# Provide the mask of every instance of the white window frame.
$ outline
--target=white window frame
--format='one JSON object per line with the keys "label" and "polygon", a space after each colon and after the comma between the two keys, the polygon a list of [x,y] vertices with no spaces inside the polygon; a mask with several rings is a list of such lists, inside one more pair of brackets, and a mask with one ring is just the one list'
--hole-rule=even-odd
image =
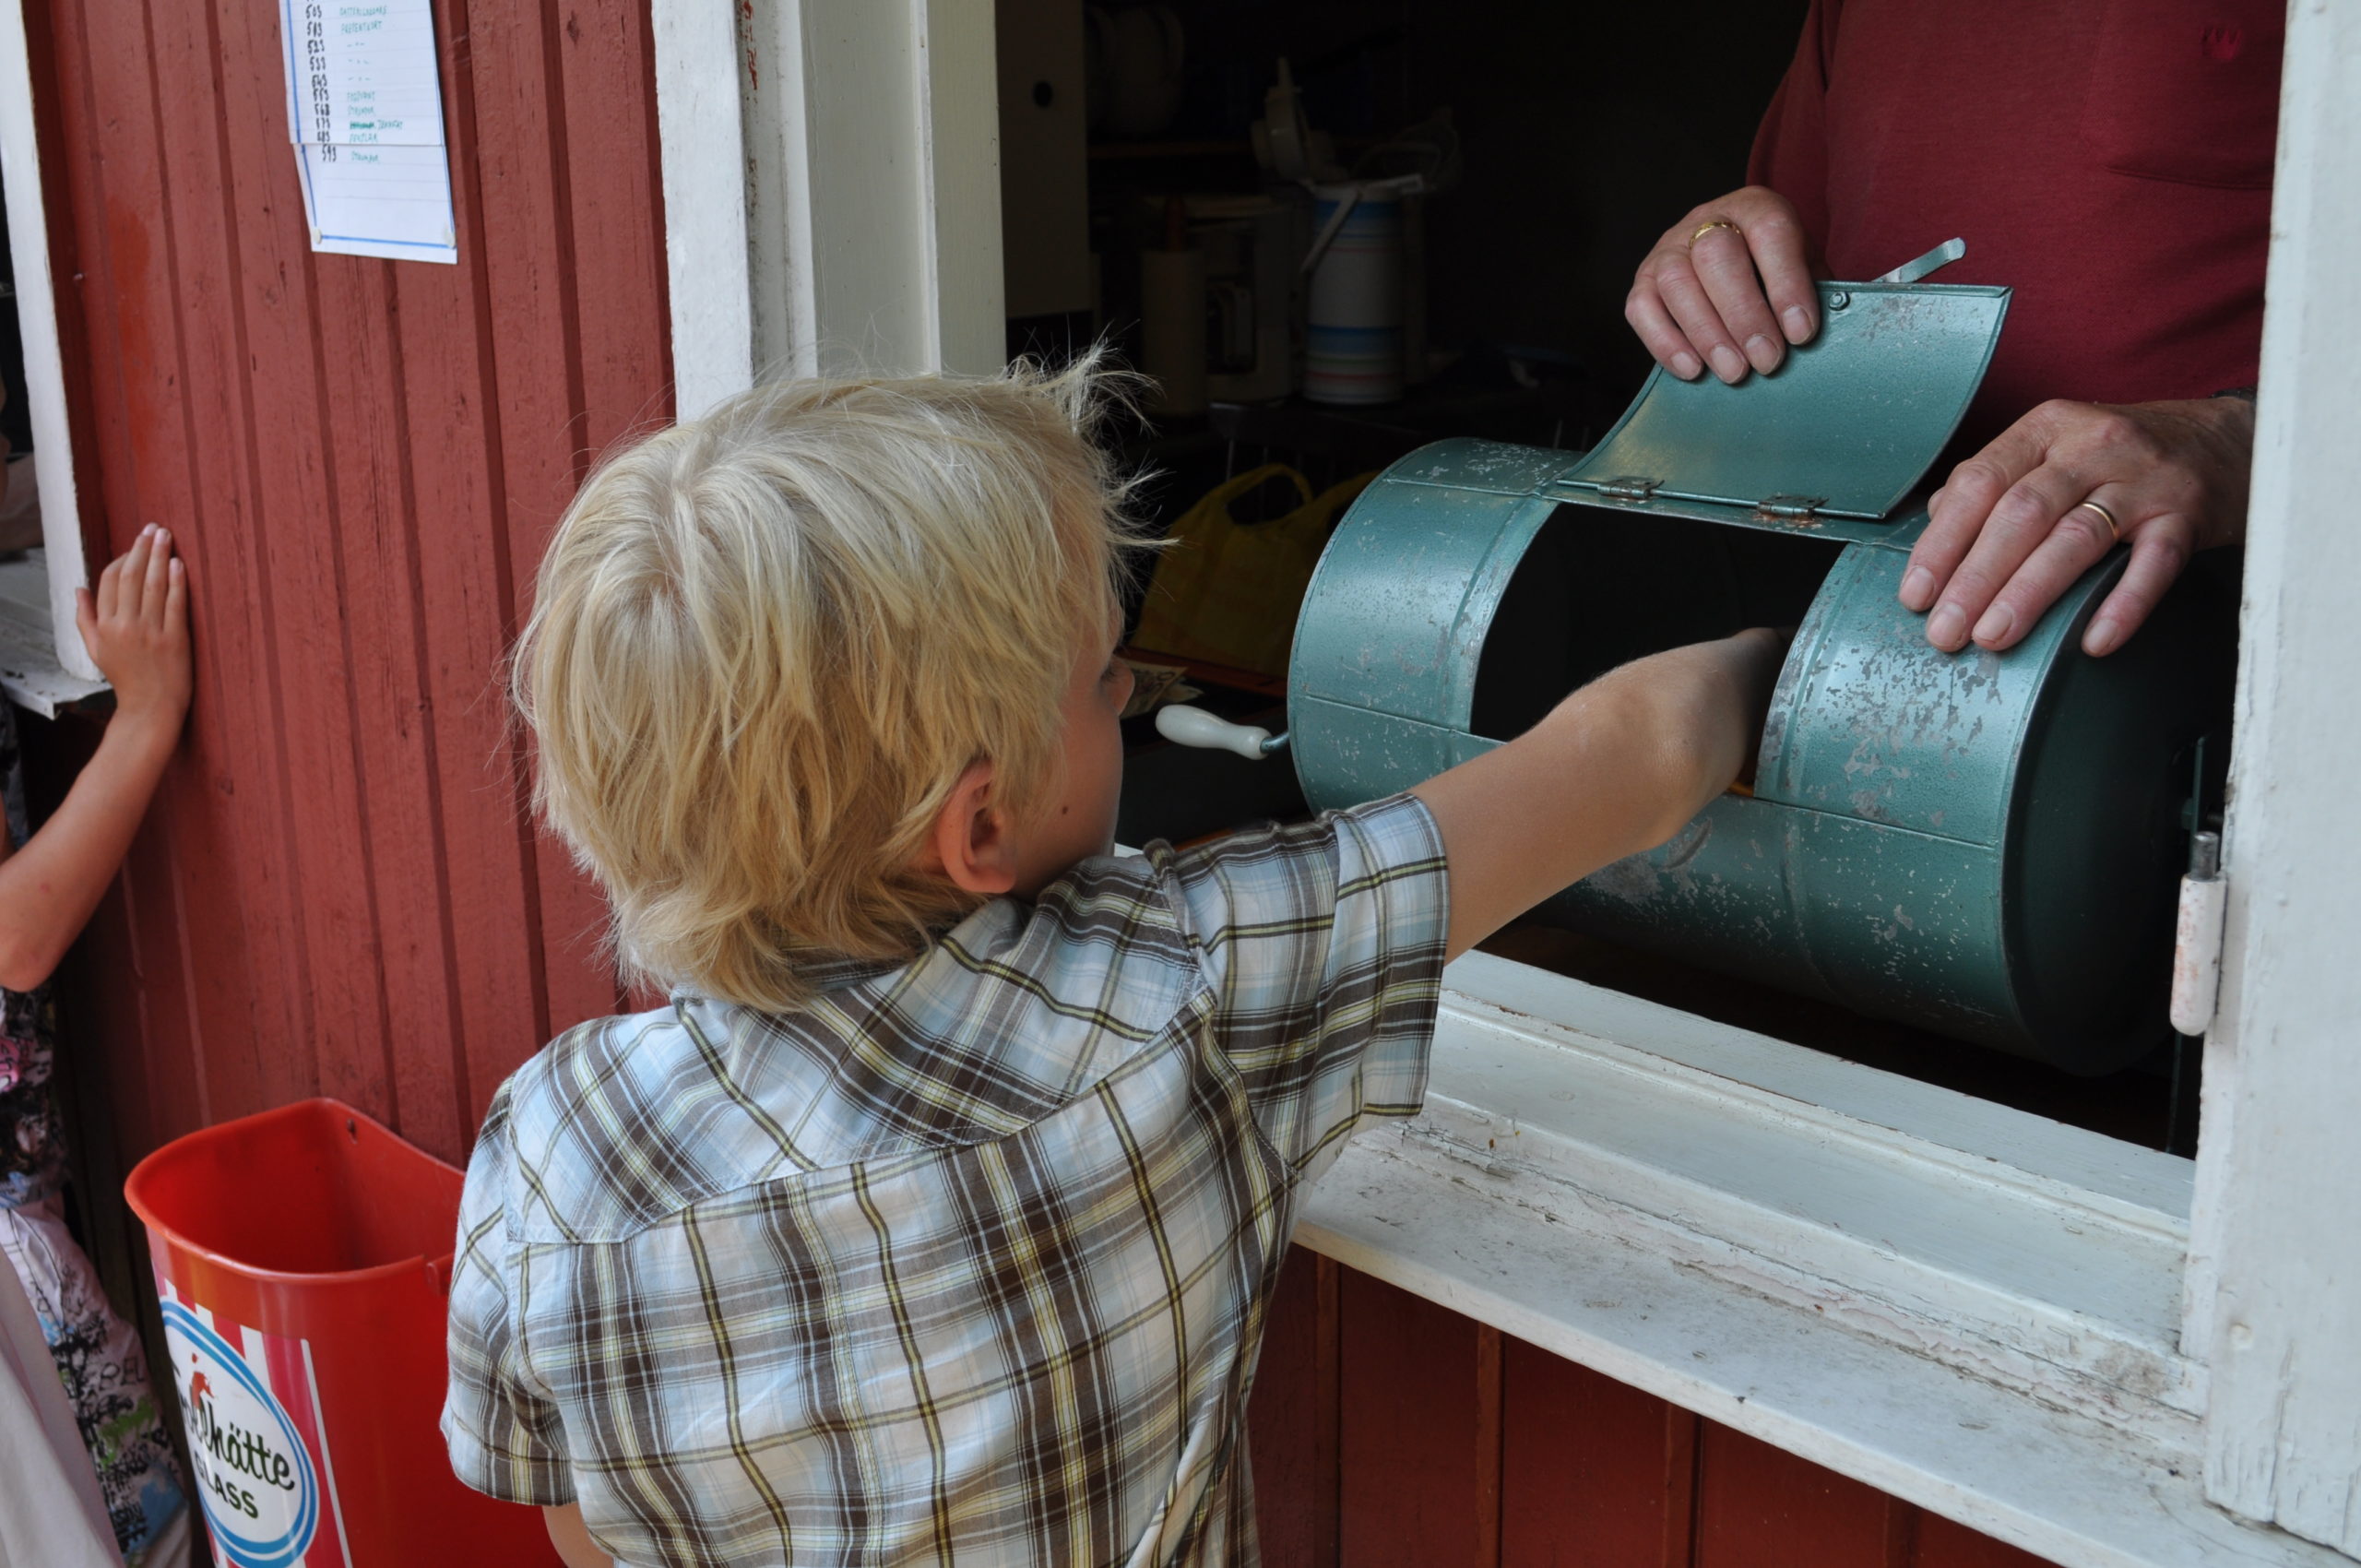
{"label": "white window frame", "polygon": [[[1347,1264],[2063,1564],[2344,1563],[2361,1538],[2361,1062],[2343,1049],[2361,1011],[2361,835],[2338,830],[2361,754],[2347,671],[2361,668],[2361,532],[2346,517],[2361,490],[2361,382],[2349,366],[2361,305],[2346,281],[2361,247],[2361,3],[2299,0],[2288,33],[2227,850],[2230,910],[2222,1012],[2208,1041],[2201,1155],[2181,1160],[1480,954],[1451,968],[1426,1113],[1359,1138],[1313,1195],[1300,1240]],[[657,0],[658,71],[677,379],[684,416],[769,373],[840,367],[990,369],[1003,355],[992,0],[756,0],[750,9]]]}
{"label": "white window frame", "polygon": [[[79,517],[62,353],[60,347],[29,50],[20,2],[0,6],[0,173],[5,173],[6,219],[24,359],[25,386],[44,530],[39,574],[19,564],[0,568],[0,687],[11,699],[45,715],[104,689],[102,678],[83,647],[75,620],[75,591],[89,582]],[[39,578],[28,584],[5,579],[29,576]]]}
{"label": "white window frame", "polygon": [[993,17],[991,0],[758,0],[744,7],[657,0],[654,16],[677,405],[686,418],[764,377],[855,369],[991,372],[1005,361]]}

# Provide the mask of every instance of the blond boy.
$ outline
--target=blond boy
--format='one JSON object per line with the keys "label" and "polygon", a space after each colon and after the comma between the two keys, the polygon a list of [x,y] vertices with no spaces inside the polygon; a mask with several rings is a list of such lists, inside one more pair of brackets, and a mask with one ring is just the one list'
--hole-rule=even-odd
{"label": "blond boy", "polygon": [[1129,675],[1112,655],[1127,536],[1119,486],[1088,435],[1097,395],[1088,365],[1061,375],[798,384],[754,392],[614,457],[584,487],[549,552],[518,663],[518,700],[539,744],[540,804],[611,899],[618,956],[671,1003],[564,1034],[495,1095],[469,1170],[453,1290],[446,1436],[459,1477],[492,1494],[545,1507],[572,1563],[1240,1563],[1256,1555],[1244,1419],[1263,1322],[1307,1182],[1361,1119],[1417,1111],[1443,961],[1566,883],[1667,837],[1738,772],[1776,664],[1777,639],[1762,632],[1643,659],[1585,688],[1525,737],[1405,795],[1305,824],[1119,860],[1109,852]]}

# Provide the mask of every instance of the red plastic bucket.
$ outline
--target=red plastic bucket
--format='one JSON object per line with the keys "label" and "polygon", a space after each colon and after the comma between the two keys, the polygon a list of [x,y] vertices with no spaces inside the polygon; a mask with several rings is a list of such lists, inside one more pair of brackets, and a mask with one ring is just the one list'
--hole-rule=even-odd
{"label": "red plastic bucket", "polygon": [[463,1174],[338,1100],[318,1099],[211,1127],[175,1140],[141,1161],[125,1182],[126,1198],[148,1228],[177,1394],[217,1562],[228,1568],[402,1568],[419,1564],[557,1564],[539,1512],[476,1494],[452,1476],[437,1423],[445,1391],[446,1301]]}

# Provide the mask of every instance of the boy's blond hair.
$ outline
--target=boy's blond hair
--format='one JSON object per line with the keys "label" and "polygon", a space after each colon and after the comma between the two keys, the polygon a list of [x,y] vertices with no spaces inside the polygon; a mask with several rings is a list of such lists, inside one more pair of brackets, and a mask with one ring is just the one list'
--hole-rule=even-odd
{"label": "boy's blond hair", "polygon": [[611,900],[613,949],[630,978],[776,1011],[804,1000],[794,961],[825,954],[891,959],[918,951],[927,932],[978,902],[917,864],[935,816],[971,762],[992,761],[994,802],[1020,814],[1037,802],[1060,766],[1061,703],[1077,658],[1112,634],[1131,534],[1125,487],[1093,438],[1109,381],[1095,355],[1057,374],[1021,363],[996,378],[806,380],[757,388],[610,457],[569,506],[539,571],[535,607],[514,659],[514,697],[538,744],[535,802]]}

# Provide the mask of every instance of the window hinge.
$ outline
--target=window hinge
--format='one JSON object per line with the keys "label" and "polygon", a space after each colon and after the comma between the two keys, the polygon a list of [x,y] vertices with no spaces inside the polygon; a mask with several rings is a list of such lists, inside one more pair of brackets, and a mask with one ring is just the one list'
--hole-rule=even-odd
{"label": "window hinge", "polygon": [[2224,937],[2226,886],[2221,865],[2221,835],[2207,831],[2192,835],[2189,870],[2181,882],[2170,1004],[2170,1020],[2175,1029],[2185,1036],[2203,1036],[2212,1026],[2217,1004]]}
{"label": "window hinge", "polygon": [[1663,481],[1643,476],[1618,476],[1600,481],[1598,488],[1601,494],[1611,498],[1645,503],[1651,501]]}
{"label": "window hinge", "polygon": [[1828,498],[1780,493],[1761,500],[1756,506],[1756,517],[1766,520],[1804,521],[1813,520]]}

